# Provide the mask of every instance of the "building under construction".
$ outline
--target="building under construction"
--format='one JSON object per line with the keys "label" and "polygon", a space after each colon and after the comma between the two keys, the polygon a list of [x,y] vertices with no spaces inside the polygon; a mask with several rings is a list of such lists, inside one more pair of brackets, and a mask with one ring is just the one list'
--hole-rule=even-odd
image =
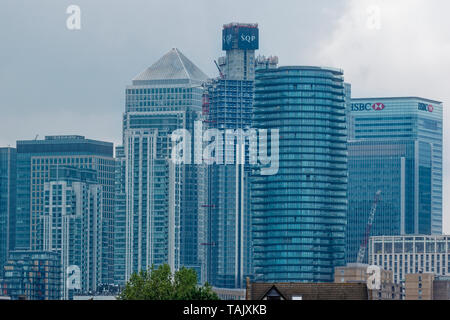
{"label": "building under construction", "polygon": [[[207,253],[207,280],[214,286],[221,288],[241,288],[245,287],[244,278],[252,275],[252,268],[250,208],[250,169],[247,158],[246,165],[238,164],[236,158],[225,160],[233,164],[217,164],[208,167],[208,199],[204,206],[208,212],[207,240],[203,244]],[[223,26],[223,44],[222,49],[226,51],[226,55],[218,59],[217,65],[220,76],[209,81],[203,103],[204,127],[211,129],[227,130],[249,129],[252,125],[253,98],[255,69],[259,67],[267,67],[275,66],[278,61],[277,57],[261,57],[255,58],[255,50],[259,48],[258,29],[258,24],[231,23]],[[237,140],[230,147],[237,151]]]}

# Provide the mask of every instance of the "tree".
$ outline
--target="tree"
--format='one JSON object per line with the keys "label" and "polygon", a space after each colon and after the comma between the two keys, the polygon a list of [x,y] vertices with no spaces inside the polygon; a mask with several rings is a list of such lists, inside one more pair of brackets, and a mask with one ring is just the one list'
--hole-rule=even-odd
{"label": "tree", "polygon": [[197,275],[195,270],[183,267],[172,275],[169,265],[165,264],[156,268],[153,266],[148,270],[142,270],[141,272],[132,274],[124,289],[117,298],[121,300],[217,300],[219,299],[216,293],[212,291],[212,287],[207,283],[203,286],[197,286]]}

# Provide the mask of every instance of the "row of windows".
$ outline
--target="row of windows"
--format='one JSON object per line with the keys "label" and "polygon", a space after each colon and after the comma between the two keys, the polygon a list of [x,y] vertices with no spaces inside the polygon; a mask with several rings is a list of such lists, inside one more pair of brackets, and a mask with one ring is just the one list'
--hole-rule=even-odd
{"label": "row of windows", "polygon": [[190,93],[192,92],[192,88],[180,88],[174,87],[176,88],[150,88],[132,89],[128,89],[127,88],[126,93],[130,95],[131,93],[132,95],[139,94],[146,94],[167,93]]}

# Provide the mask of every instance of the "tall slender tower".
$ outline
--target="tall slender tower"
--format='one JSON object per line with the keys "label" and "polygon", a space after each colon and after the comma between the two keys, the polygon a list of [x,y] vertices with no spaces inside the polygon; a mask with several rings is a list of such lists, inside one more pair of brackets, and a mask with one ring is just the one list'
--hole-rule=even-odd
{"label": "tall slender tower", "polygon": [[197,178],[197,168],[194,164],[176,165],[170,160],[172,147],[171,134],[178,129],[186,129],[193,133],[194,120],[200,120],[202,109],[203,83],[207,80],[207,76],[177,49],[172,49],[155,63],[133,79],[132,84],[126,88],[126,109],[123,119],[123,140],[125,163],[126,205],[125,276],[126,280],[134,272],[167,263],[175,270],[182,266],[193,268],[200,274],[201,266],[199,251],[198,223],[200,210],[197,198],[198,187]]}
{"label": "tall slender tower", "polygon": [[[208,280],[213,286],[225,288],[240,288],[244,286],[244,278],[252,274],[252,269],[250,208],[249,165],[239,164],[235,156],[234,163],[216,164],[209,167],[209,201],[206,205],[208,209],[208,243],[207,241]],[[226,55],[217,61],[221,76],[210,81],[207,90],[208,104],[206,120],[208,128],[223,130],[230,130],[249,129],[252,124],[253,90],[255,71],[255,50],[259,49],[258,24],[231,23],[223,26],[223,37],[222,48],[226,51]],[[237,138],[231,147],[237,150]]]}
{"label": "tall slender tower", "polygon": [[280,137],[279,146],[279,169],[277,175],[252,177],[252,202],[255,275],[257,279],[266,282],[333,282],[334,267],[344,265],[345,245],[345,229],[347,206],[347,159],[345,105],[343,75],[343,71],[331,68],[292,66],[257,71],[255,85],[254,125],[256,129],[270,129],[279,128]]}
{"label": "tall slender tower", "polygon": [[[41,231],[37,233],[42,243],[42,250],[47,251],[58,252],[62,267],[61,288],[61,296],[63,300],[72,299],[77,289],[83,292],[96,291],[101,283],[102,275],[102,216],[102,187],[98,182],[98,176],[95,170],[62,165],[51,168],[49,181],[44,183],[44,212],[40,215],[38,225]],[[79,284],[75,284],[68,280],[65,275],[79,272]]]}

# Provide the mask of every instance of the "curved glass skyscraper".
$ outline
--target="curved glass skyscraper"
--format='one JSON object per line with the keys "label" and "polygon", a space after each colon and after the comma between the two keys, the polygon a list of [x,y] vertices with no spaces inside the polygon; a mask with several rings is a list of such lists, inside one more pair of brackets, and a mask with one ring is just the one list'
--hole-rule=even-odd
{"label": "curved glass skyscraper", "polygon": [[252,190],[253,236],[255,275],[257,280],[268,282],[322,282],[333,281],[334,266],[344,265],[345,243],[345,229],[347,205],[347,165],[346,130],[343,72],[338,69],[314,67],[299,67],[295,66],[256,70],[253,127],[260,129],[279,129],[279,173],[271,176],[252,175]]}

